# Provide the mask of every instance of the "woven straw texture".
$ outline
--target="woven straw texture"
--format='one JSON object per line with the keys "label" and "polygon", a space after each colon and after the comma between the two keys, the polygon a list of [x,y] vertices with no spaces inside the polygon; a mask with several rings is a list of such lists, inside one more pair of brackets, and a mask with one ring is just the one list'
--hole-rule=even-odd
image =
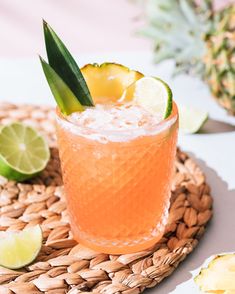
{"label": "woven straw texture", "polygon": [[184,153],[178,150],[175,165],[175,172],[172,190],[170,213],[164,236],[156,245],[149,249],[138,253],[122,255],[110,255],[98,253],[81,246],[74,241],[71,233],[67,214],[60,170],[60,165],[56,145],[53,118],[53,110],[49,107],[24,105],[18,106],[2,102],[0,106],[0,123],[7,123],[18,120],[37,128],[47,137],[51,147],[51,159],[46,169],[40,176],[27,183],[17,183],[0,177],[0,231],[18,230],[38,224],[42,226],[44,241],[40,254],[32,264],[20,270],[11,270],[0,267],[0,293],[10,294],[15,293],[21,293],[34,294],[38,293],[57,294],[65,293],[74,294],[82,292],[107,293],[119,293],[134,294],[142,292],[145,288],[152,288],[173,272],[180,262],[194,249],[205,230],[205,226],[212,216],[212,200],[209,187],[205,181],[204,175],[196,164]]}

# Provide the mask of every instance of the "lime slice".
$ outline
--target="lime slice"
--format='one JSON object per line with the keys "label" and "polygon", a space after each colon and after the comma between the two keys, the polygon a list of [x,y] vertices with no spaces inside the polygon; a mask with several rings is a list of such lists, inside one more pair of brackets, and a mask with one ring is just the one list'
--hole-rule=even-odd
{"label": "lime slice", "polygon": [[208,118],[208,112],[203,110],[196,109],[192,107],[186,106],[181,106],[183,105],[179,106],[179,127],[182,132],[186,134],[190,134],[198,132],[207,120]]}
{"label": "lime slice", "polygon": [[42,235],[42,231],[39,225],[26,229],[20,232],[0,232],[0,265],[7,268],[14,269],[22,268],[32,262],[37,256],[41,248],[43,239]]}
{"label": "lime slice", "polygon": [[1,127],[0,132],[0,174],[5,177],[12,180],[21,181],[30,178],[34,176],[44,169],[46,166],[50,156],[49,148],[44,138],[34,129],[21,123],[13,123]]}
{"label": "lime slice", "polygon": [[150,77],[143,77],[132,84],[127,88],[120,100],[120,102],[127,101],[132,101],[136,103],[152,113],[158,114],[161,119],[165,119],[171,114],[172,108],[172,92],[168,85],[165,82],[158,78]]}

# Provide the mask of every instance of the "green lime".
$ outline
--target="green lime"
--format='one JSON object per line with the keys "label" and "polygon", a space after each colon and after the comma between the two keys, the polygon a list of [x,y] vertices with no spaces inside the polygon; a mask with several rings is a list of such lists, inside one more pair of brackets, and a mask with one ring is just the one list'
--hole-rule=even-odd
{"label": "green lime", "polygon": [[41,248],[43,239],[42,235],[42,231],[39,225],[31,227],[19,232],[1,232],[0,235],[1,236],[0,241],[0,265],[7,268],[14,269],[22,268],[32,262],[37,256]]}
{"label": "green lime", "polygon": [[208,112],[203,110],[200,110],[192,107],[186,106],[181,106],[183,105],[179,106],[179,128],[182,132],[186,134],[190,134],[198,132],[207,120],[208,118]]}
{"label": "green lime", "polygon": [[152,113],[156,113],[163,119],[167,118],[171,114],[172,110],[172,92],[168,85],[165,82],[158,78],[150,77],[143,77],[138,80],[129,86],[125,91],[120,101],[131,101],[135,102]]}
{"label": "green lime", "polygon": [[5,126],[2,126],[0,130],[0,174],[5,177],[12,180],[21,181],[33,177],[45,168],[47,164],[50,157],[50,153],[48,145],[43,137],[34,129],[21,123],[16,122]]}

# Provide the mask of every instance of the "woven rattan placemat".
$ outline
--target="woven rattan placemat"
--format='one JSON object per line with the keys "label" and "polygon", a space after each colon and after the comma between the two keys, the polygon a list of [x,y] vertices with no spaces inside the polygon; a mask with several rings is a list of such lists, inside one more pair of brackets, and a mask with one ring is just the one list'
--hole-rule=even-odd
{"label": "woven rattan placemat", "polygon": [[37,128],[48,138],[51,148],[51,160],[46,170],[37,178],[27,183],[17,183],[0,177],[0,231],[19,230],[39,223],[43,230],[44,241],[40,254],[32,264],[20,270],[10,270],[0,267],[0,293],[34,294],[39,293],[57,294],[64,293],[76,294],[81,292],[114,293],[120,293],[133,294],[142,292],[146,288],[153,287],[173,272],[180,262],[194,249],[205,230],[205,226],[212,215],[212,199],[210,195],[210,189],[205,180],[204,174],[188,155],[178,150],[175,165],[175,173],[172,191],[170,214],[164,237],[153,247],[148,250],[132,254],[118,255],[110,255],[98,253],[81,246],[74,241],[70,230],[60,172],[60,167],[56,145],[53,118],[53,110],[49,107],[23,105],[19,106],[7,104],[0,104],[0,122],[5,124],[11,121],[19,120]]}

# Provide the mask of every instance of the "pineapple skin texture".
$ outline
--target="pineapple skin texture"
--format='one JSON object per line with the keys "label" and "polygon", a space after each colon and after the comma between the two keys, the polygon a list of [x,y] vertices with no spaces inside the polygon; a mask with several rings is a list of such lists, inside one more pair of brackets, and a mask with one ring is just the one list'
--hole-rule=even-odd
{"label": "pineapple skin texture", "polygon": [[218,19],[213,32],[207,34],[205,39],[207,47],[207,52],[204,59],[205,65],[205,74],[204,79],[208,84],[210,88],[211,92],[220,105],[227,110],[230,114],[235,115],[235,5],[233,5],[228,7],[217,15]]}
{"label": "pineapple skin texture", "polygon": [[235,116],[235,5],[233,4],[220,11],[215,11],[213,7],[213,0],[206,0],[200,1],[201,5],[196,5],[195,0],[139,0],[144,6],[147,25],[139,32],[144,36],[153,40],[154,48],[154,61],[157,63],[169,59],[174,59],[176,67],[173,76],[184,73],[198,76],[208,84],[212,94],[222,107]]}

